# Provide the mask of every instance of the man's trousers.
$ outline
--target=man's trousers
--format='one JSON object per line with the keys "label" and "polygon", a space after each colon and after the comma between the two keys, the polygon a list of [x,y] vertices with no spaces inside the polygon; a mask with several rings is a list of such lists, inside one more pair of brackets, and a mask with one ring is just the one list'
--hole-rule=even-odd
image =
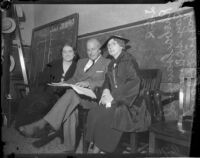
{"label": "man's trousers", "polygon": [[79,104],[85,108],[92,108],[96,106],[98,104],[86,97],[88,99],[86,99],[80,96],[72,89],[68,89],[62,97],[61,97],[47,114],[44,118],[55,130],[57,130],[63,125],[64,144],[65,144],[67,152],[75,149],[76,135],[76,129],[78,121],[78,109],[76,108]]}

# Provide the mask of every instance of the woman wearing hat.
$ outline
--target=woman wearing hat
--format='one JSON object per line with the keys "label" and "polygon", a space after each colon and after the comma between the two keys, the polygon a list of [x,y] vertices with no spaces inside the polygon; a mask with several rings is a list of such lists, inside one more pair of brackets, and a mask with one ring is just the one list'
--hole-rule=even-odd
{"label": "woman wearing hat", "polygon": [[139,91],[139,85],[140,81],[137,75],[138,65],[136,61],[132,55],[126,52],[125,48],[126,44],[129,40],[118,36],[111,36],[105,43],[102,47],[107,47],[109,54],[112,58],[111,62],[108,67],[108,71],[106,77],[103,87],[103,92],[99,103],[99,107],[90,110],[88,114],[87,123],[86,140],[90,142],[89,151],[96,153],[101,151],[106,152],[114,152],[119,142],[123,132],[132,132],[137,130],[138,126],[135,119],[136,115],[136,111],[134,109],[135,105],[133,103]]}

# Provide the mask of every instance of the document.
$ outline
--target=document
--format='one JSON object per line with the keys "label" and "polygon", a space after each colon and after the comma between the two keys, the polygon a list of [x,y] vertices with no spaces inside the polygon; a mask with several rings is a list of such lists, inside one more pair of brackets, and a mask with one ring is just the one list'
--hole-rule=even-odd
{"label": "document", "polygon": [[78,94],[80,94],[91,97],[91,98],[95,98],[96,100],[96,95],[95,94],[90,88],[86,88],[78,86],[73,84],[69,84],[64,82],[60,82],[56,83],[53,83],[47,84],[51,86],[66,87],[70,87],[74,89]]}

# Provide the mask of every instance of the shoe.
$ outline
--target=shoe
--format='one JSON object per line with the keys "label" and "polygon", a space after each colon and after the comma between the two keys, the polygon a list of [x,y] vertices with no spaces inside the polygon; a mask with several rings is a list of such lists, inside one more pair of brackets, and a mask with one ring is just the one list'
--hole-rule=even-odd
{"label": "shoe", "polygon": [[42,137],[40,137],[40,139],[33,142],[32,144],[34,147],[39,148],[47,144],[53,140],[57,137],[59,137],[61,140],[61,144],[65,143],[64,142],[64,139],[63,134],[59,131],[61,130],[55,131],[50,130],[48,134],[47,134]]}
{"label": "shoe", "polygon": [[37,128],[35,129],[33,134],[32,137],[35,138],[41,138],[47,136],[52,132],[54,132],[50,129],[52,128],[49,128],[45,126],[45,127],[41,129]]}
{"label": "shoe", "polygon": [[19,131],[22,135],[26,137],[39,138],[45,136],[43,135],[47,135],[50,129],[47,125],[47,124],[41,121],[39,121],[32,123],[32,124],[19,127]]}
{"label": "shoe", "polygon": [[37,128],[27,129],[24,127],[19,127],[18,130],[20,134],[26,137],[27,137],[31,138],[36,130],[37,130]]}
{"label": "shoe", "polygon": [[42,137],[38,140],[34,141],[32,144],[35,148],[39,148],[47,144],[56,138],[57,135],[56,132],[52,132],[54,133],[51,133]]}

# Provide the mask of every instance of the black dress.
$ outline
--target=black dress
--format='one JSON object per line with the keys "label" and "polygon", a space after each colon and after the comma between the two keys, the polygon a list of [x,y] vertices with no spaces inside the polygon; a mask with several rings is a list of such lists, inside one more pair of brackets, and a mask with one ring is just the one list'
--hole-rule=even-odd
{"label": "black dress", "polygon": [[[58,88],[52,87],[47,85],[47,83],[56,82],[60,82],[62,77],[63,72],[62,59],[59,59],[48,64],[42,73],[39,79],[39,86],[29,93],[25,98],[21,99],[17,113],[15,119],[15,127],[17,128],[24,125],[29,124],[42,118],[52,107],[60,96],[65,93],[65,88]],[[66,73],[64,77],[65,82],[66,81],[72,77],[75,71],[76,67],[76,63],[74,60]]]}
{"label": "black dress", "polygon": [[[108,67],[108,72],[107,72],[103,88],[109,88],[114,99],[112,103],[111,108],[107,108],[107,109],[103,106],[99,106],[90,110],[88,114],[87,123],[86,128],[87,126],[86,140],[94,143],[97,147],[106,152],[114,152],[118,144],[120,139],[123,132],[130,132],[142,130],[141,122],[137,119],[142,115],[138,115],[135,109],[136,106],[143,107],[140,105],[135,105],[133,104],[136,98],[139,91],[139,86],[140,80],[137,74],[138,66],[135,60],[132,55],[126,52],[122,52],[118,58],[112,60]],[[141,110],[146,112],[145,110]]]}

